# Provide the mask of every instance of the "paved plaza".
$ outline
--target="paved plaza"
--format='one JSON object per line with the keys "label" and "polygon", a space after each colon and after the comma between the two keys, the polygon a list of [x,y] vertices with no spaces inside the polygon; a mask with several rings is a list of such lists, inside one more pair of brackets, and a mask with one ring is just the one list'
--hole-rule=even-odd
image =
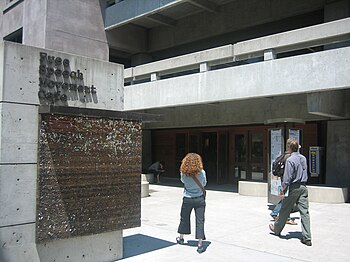
{"label": "paved plaza", "polygon": [[145,262],[166,261],[280,261],[349,261],[350,251],[350,204],[332,204],[310,203],[311,226],[313,247],[309,247],[300,243],[301,232],[299,212],[291,215],[296,218],[298,225],[286,225],[280,238],[271,234],[268,225],[271,221],[269,214],[269,205],[266,197],[254,197],[240,196],[235,188],[227,185],[208,187],[205,228],[207,240],[203,242],[207,250],[200,255],[196,251],[197,243],[194,238],[194,211],[192,215],[192,234],[185,237],[186,245],[178,245],[175,240],[180,216],[180,209],[182,201],[182,186],[177,182],[166,182],[159,184],[150,184],[150,196],[142,199],[141,227],[130,229],[124,231],[124,261],[130,262],[139,261]]}

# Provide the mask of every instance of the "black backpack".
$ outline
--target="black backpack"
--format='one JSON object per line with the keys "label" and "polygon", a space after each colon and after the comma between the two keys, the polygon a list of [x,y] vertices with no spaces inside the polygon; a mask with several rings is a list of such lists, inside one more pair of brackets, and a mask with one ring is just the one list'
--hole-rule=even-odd
{"label": "black backpack", "polygon": [[284,173],[285,163],[286,159],[291,155],[288,154],[283,154],[279,156],[275,159],[275,160],[272,165],[272,174],[275,176],[282,177]]}

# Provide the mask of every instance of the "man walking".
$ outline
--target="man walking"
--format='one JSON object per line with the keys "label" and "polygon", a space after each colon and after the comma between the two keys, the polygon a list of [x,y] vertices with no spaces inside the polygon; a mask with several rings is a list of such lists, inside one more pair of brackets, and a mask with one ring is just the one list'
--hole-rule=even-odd
{"label": "man walking", "polygon": [[308,246],[312,245],[311,239],[310,220],[309,210],[308,191],[306,184],[308,178],[307,171],[307,162],[305,157],[298,152],[299,146],[298,142],[294,139],[288,139],[286,145],[288,151],[292,152],[290,157],[286,161],[286,163],[283,178],[283,189],[289,187],[288,197],[287,195],[283,201],[278,220],[273,224],[268,225],[270,229],[275,235],[279,236],[284,227],[287,220],[295,204],[299,210],[301,218],[302,234],[301,242]]}

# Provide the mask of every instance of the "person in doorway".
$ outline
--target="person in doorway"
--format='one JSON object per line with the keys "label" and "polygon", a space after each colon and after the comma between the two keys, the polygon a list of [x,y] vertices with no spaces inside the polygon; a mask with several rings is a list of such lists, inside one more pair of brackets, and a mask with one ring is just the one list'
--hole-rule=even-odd
{"label": "person in doorway", "polygon": [[279,236],[284,227],[289,215],[293,209],[295,204],[300,212],[302,228],[302,237],[301,242],[308,246],[312,245],[311,239],[310,218],[309,211],[308,190],[306,186],[308,177],[307,170],[307,162],[305,157],[299,153],[299,143],[294,139],[287,139],[287,149],[291,151],[291,156],[287,159],[283,177],[283,184],[282,184],[284,191],[288,186],[289,188],[288,196],[284,198],[279,215],[279,219],[276,220],[274,224],[269,225],[270,230],[276,235]]}
{"label": "person in doorway", "polygon": [[165,172],[164,167],[164,162],[162,161],[158,161],[154,163],[148,168],[148,172],[154,174],[156,177],[157,184],[158,183],[160,182],[160,175]]}
{"label": "person in doorway", "polygon": [[206,178],[206,174],[203,169],[203,165],[201,156],[195,153],[188,153],[182,161],[180,168],[180,179],[184,185],[183,198],[180,216],[180,223],[178,229],[179,237],[175,238],[178,244],[184,244],[184,234],[191,234],[190,216],[193,208],[195,211],[196,221],[196,225],[195,238],[198,239],[198,243],[197,252],[200,253],[204,252],[202,240],[205,240],[204,226],[205,216],[205,209],[206,205],[205,196],[206,192],[204,188],[207,182]]}

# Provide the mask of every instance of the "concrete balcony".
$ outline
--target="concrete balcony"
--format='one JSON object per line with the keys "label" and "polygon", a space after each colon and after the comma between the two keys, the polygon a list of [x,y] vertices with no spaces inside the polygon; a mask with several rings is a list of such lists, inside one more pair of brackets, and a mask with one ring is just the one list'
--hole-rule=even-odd
{"label": "concrete balcony", "polygon": [[[125,82],[130,84],[124,89],[125,101],[125,110],[137,110],[186,105],[202,104],[253,98],[277,96],[288,94],[297,94],[344,89],[350,86],[349,64],[350,50],[349,44],[350,36],[350,18],[344,19],[300,29],[220,47],[130,68],[125,70],[124,74]],[[291,51],[313,49],[319,52],[298,55],[291,53],[287,58],[284,54]],[[328,48],[333,43],[342,43],[338,48]],[[191,73],[180,76],[184,72]]]}

